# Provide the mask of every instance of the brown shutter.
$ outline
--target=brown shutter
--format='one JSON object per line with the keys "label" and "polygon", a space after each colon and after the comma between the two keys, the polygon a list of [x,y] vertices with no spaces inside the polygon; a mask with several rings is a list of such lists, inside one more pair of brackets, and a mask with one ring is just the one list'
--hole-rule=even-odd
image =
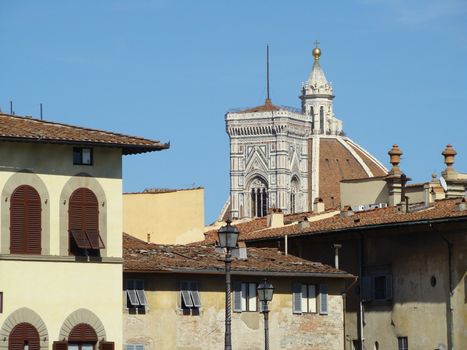
{"label": "brown shutter", "polygon": [[55,341],[53,344],[53,350],[67,350],[68,348],[68,342],[64,341]]}
{"label": "brown shutter", "polygon": [[29,350],[40,350],[40,343],[39,336],[38,332],[34,326],[28,323],[20,323],[14,327],[9,336],[9,341],[8,350],[23,350],[25,342],[27,342],[29,346]]}
{"label": "brown shutter", "polygon": [[10,200],[10,252],[14,254],[41,254],[41,200],[37,191],[29,185],[21,185],[13,193]]}
{"label": "brown shutter", "polygon": [[88,342],[92,343],[97,342],[98,338],[96,333],[92,327],[88,324],[84,323],[81,323],[77,325],[72,329],[68,338],[68,342]]}
{"label": "brown shutter", "polygon": [[[78,248],[86,248],[99,249],[99,242],[97,241],[83,243],[85,240],[90,241],[86,235],[86,231],[95,231],[98,237],[99,219],[98,202],[94,193],[90,190],[86,188],[79,188],[72,193],[69,202],[69,230],[70,234],[69,239],[75,241]],[[89,245],[89,247],[84,247],[84,245]]]}
{"label": "brown shutter", "polygon": [[114,342],[111,342],[101,341],[99,345],[99,350],[114,350]]}

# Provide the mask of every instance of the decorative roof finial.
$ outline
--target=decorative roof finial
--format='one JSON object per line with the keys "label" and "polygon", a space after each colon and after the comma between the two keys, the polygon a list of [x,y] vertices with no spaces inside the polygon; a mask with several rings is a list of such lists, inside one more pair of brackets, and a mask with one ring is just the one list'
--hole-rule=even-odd
{"label": "decorative roof finial", "polygon": [[445,159],[445,161],[444,161],[447,167],[446,170],[449,171],[453,171],[454,169],[453,170],[454,159],[457,154],[457,153],[454,149],[451,144],[448,144],[442,153]]}
{"label": "decorative roof finial", "polygon": [[390,149],[388,153],[390,156],[390,163],[392,164],[392,168],[389,173],[392,175],[401,174],[401,172],[399,168],[400,160],[401,156],[403,153],[400,149],[397,144],[394,144],[391,150]]}
{"label": "decorative roof finial", "polygon": [[317,40],[313,43],[315,43],[315,47],[312,52],[313,55],[315,60],[319,60],[319,59],[321,55],[321,51],[319,47],[320,42]]}

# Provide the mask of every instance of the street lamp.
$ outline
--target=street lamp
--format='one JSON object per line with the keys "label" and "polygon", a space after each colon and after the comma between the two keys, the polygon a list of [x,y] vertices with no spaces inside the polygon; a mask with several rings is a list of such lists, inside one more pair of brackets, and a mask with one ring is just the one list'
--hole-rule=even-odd
{"label": "street lamp", "polygon": [[237,242],[239,234],[237,227],[231,225],[230,219],[226,221],[226,225],[222,227],[218,231],[218,236],[219,246],[226,249],[225,262],[226,289],[225,308],[225,350],[232,350],[231,339],[231,280],[230,275],[232,258],[231,254],[231,250],[237,246]]}
{"label": "street lamp", "polygon": [[264,320],[265,342],[265,350],[269,350],[269,336],[268,313],[269,315],[268,303],[272,300],[274,288],[272,284],[268,282],[266,278],[264,278],[264,281],[258,285],[257,289],[258,297],[260,301],[262,306],[261,311],[264,315]]}

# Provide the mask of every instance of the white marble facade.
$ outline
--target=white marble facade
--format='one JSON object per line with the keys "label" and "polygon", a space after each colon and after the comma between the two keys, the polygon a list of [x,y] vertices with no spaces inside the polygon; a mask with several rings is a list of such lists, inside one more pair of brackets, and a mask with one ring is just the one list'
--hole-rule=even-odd
{"label": "white marble facade", "polygon": [[313,140],[322,137],[336,137],[342,133],[342,122],[334,116],[332,102],[334,97],[332,87],[326,79],[319,62],[321,51],[317,48],[313,49],[314,63],[308,79],[303,85],[301,96],[301,111],[293,108],[272,105],[271,100],[266,100],[265,105],[250,109],[227,112],[226,117],[226,127],[230,140],[230,177],[231,181],[230,204],[230,217],[237,218],[264,216],[269,208],[277,208],[287,213],[302,212],[310,210],[309,202],[317,198],[317,191],[310,188],[309,179],[314,178],[308,173],[313,166],[312,154],[308,154],[312,148]]}

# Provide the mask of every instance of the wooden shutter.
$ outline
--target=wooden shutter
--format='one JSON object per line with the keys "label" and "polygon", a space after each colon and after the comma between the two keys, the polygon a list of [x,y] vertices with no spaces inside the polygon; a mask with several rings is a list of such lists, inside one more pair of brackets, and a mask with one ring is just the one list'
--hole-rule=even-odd
{"label": "wooden shutter", "polygon": [[8,350],[24,350],[24,344],[26,340],[29,346],[29,350],[40,350],[40,341],[39,334],[35,327],[29,323],[20,323],[14,327],[9,336]]}
{"label": "wooden shutter", "polygon": [[67,341],[71,342],[91,342],[89,343],[97,342],[98,339],[95,331],[89,324],[83,323],[76,325],[71,331]]}
{"label": "wooden shutter", "polygon": [[10,252],[14,254],[41,254],[41,200],[39,194],[33,187],[26,185],[21,185],[13,193],[10,200]]}
{"label": "wooden shutter", "polygon": [[114,350],[114,342],[101,341],[99,345],[99,350]]}
{"label": "wooden shutter", "polygon": [[53,350],[67,350],[68,348],[68,342],[64,341],[55,341],[53,344]]}
{"label": "wooden shutter", "polygon": [[292,287],[292,305],[293,313],[296,314],[301,314],[302,312],[302,285],[299,283],[294,283]]}
{"label": "wooden shutter", "polygon": [[[79,188],[72,193],[69,202],[69,221],[70,243],[73,240],[78,248],[96,249],[95,250],[104,248],[104,245],[98,231],[99,225],[99,214],[97,197],[95,195],[92,191],[86,188]],[[74,235],[73,232],[77,232]]]}
{"label": "wooden shutter", "polygon": [[362,276],[360,279],[360,292],[361,300],[364,301],[370,301],[373,299],[372,286],[372,278],[369,276]]}
{"label": "wooden shutter", "polygon": [[319,313],[322,314],[328,314],[328,286],[325,284],[320,284],[319,287]]}
{"label": "wooden shutter", "polygon": [[234,282],[233,285],[233,311],[236,312],[242,312],[242,283],[238,282]]}
{"label": "wooden shutter", "polygon": [[385,274],[386,280],[386,288],[385,299],[388,300],[392,300],[393,296],[393,289],[392,276],[391,274],[387,274],[386,276]]}

